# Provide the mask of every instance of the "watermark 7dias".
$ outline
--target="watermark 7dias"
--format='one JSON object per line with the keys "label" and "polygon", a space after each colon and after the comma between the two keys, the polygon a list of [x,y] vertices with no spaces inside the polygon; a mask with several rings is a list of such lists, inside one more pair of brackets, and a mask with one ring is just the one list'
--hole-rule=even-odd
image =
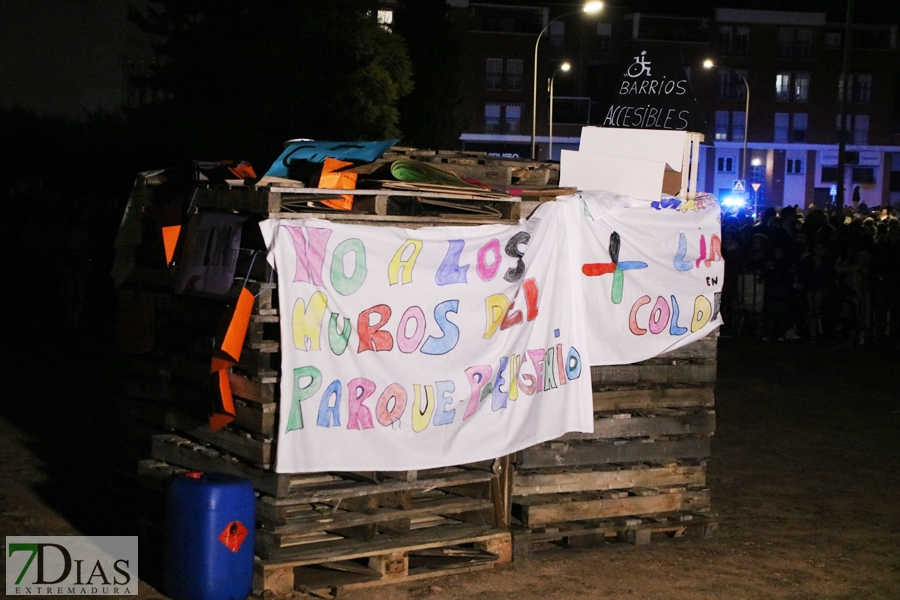
{"label": "watermark 7dias", "polygon": [[138,595],[138,536],[6,536],[6,596],[71,596]]}

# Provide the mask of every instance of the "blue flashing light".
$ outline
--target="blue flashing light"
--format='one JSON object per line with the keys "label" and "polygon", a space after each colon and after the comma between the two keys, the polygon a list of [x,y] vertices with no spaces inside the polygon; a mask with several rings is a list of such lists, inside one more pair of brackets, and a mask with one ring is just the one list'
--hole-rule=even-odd
{"label": "blue flashing light", "polygon": [[738,208],[746,205],[746,200],[743,195],[739,194],[731,194],[723,198],[721,202],[722,206],[733,207]]}

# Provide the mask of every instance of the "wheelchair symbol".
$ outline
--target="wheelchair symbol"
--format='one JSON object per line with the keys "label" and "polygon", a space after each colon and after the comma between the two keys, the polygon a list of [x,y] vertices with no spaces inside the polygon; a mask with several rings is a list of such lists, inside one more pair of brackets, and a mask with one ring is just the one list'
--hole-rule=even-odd
{"label": "wheelchair symbol", "polygon": [[635,61],[632,65],[629,66],[625,74],[627,77],[636,78],[642,76],[645,72],[647,76],[651,76],[650,66],[651,62],[645,59],[646,51],[642,51],[639,56],[634,57]]}

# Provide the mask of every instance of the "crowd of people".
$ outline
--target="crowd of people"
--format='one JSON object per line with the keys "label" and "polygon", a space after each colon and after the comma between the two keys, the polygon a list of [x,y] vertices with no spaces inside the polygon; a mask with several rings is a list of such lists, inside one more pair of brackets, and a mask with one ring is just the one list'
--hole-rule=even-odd
{"label": "crowd of people", "polygon": [[750,212],[722,213],[722,254],[725,260],[725,279],[722,291],[723,335],[755,337],[765,341],[804,341],[837,340],[855,344],[881,344],[896,347],[900,342],[900,214],[889,205],[872,209],[855,203],[839,211],[811,207],[805,211],[796,206],[765,209],[756,220]]}

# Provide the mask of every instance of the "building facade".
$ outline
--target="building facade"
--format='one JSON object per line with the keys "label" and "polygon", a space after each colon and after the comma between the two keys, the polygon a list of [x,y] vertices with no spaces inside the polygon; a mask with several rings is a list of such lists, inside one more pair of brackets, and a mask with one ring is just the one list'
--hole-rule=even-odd
{"label": "building facade", "polygon": [[[762,207],[828,205],[842,181],[847,205],[856,197],[870,206],[900,203],[900,57],[897,23],[853,24],[845,106],[846,164],[843,174],[837,173],[845,24],[828,22],[825,13],[723,9],[695,16],[632,13],[608,8],[597,17],[581,13],[579,4],[455,2],[451,2],[465,49],[462,72],[467,130],[460,136],[465,148],[512,156],[531,157],[533,133],[536,158],[557,160],[561,149],[577,149],[581,126],[602,124],[605,110],[621,73],[621,62],[642,47],[677,43],[694,92],[713,139],[701,148],[700,187],[724,200],[739,199]],[[551,104],[548,82],[554,77],[552,156],[549,136]],[[573,67],[566,73],[556,70],[564,61]],[[732,194],[739,180],[747,194]],[[704,69],[706,59],[715,66]]]}

